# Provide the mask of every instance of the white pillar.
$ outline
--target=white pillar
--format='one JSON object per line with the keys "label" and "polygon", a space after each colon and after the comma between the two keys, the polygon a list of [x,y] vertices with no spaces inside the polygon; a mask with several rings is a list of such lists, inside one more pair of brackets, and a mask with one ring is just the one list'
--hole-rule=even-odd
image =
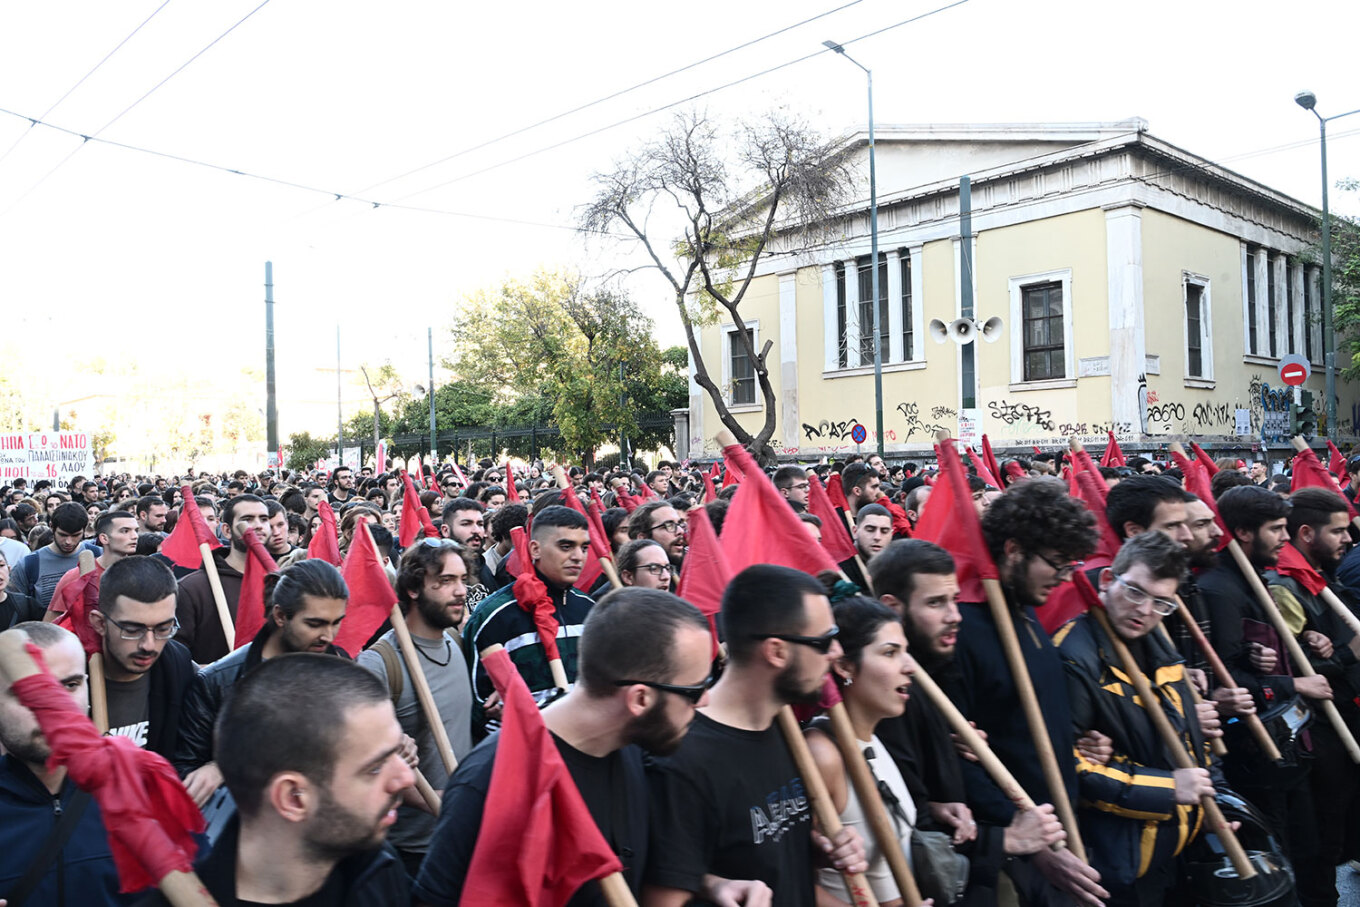
{"label": "white pillar", "polygon": [[889,340],[886,362],[903,362],[906,358],[903,347],[903,327],[901,269],[901,252],[897,249],[886,251],[888,320]]}
{"label": "white pillar", "polygon": [[796,295],[797,271],[779,273],[779,309],[780,399],[779,425],[781,429],[780,435],[784,448],[794,448],[798,447],[798,433],[800,421],[798,400],[797,349],[797,318]]}
{"label": "white pillar", "polygon": [[[1130,203],[1106,209],[1107,263],[1107,283],[1110,341],[1111,421],[1142,427],[1138,393],[1139,379],[1145,374],[1146,352],[1144,325],[1142,249],[1141,236],[1141,203]],[[1073,306],[1074,300],[1064,299],[1064,306]],[[1074,344],[1076,338],[1065,338],[1067,343]]]}
{"label": "white pillar", "polygon": [[676,452],[679,457],[691,456],[702,451],[705,437],[704,428],[704,405],[707,394],[694,379],[695,369],[693,352],[687,347],[689,378],[689,418],[688,423],[690,438],[699,440],[699,444],[683,454]]}
{"label": "white pillar", "polygon": [[1273,253],[1270,257],[1269,267],[1272,280],[1275,287],[1275,298],[1276,308],[1275,315],[1276,337],[1276,356],[1282,356],[1290,352],[1288,340],[1288,312],[1287,297],[1288,289],[1286,277],[1285,256],[1279,253]]}
{"label": "white pillar", "polygon": [[1305,339],[1308,325],[1304,315],[1304,275],[1305,267],[1301,261],[1295,259],[1288,291],[1293,301],[1293,325],[1294,343],[1289,352],[1302,355],[1306,347]]}
{"label": "white pillar", "polygon": [[837,282],[834,264],[828,263],[821,266],[824,339],[824,371],[831,372],[839,368],[839,340],[837,310]]}
{"label": "white pillar", "polygon": [[1269,251],[1263,248],[1258,248],[1255,257],[1256,313],[1256,322],[1258,326],[1258,340],[1256,352],[1264,356],[1271,355],[1269,337],[1271,329],[1271,322],[1269,316]]}
{"label": "white pillar", "polygon": [[859,283],[857,262],[853,257],[843,262],[845,281],[846,326],[847,342],[847,367],[861,366],[865,364],[861,359],[860,348],[861,326],[859,322]]}

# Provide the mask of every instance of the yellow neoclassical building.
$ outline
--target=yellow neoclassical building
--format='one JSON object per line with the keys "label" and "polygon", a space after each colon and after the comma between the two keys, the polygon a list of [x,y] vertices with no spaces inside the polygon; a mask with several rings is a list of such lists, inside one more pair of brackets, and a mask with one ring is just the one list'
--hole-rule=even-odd
{"label": "yellow neoclassical building", "polygon": [[[1280,357],[1296,353],[1313,363],[1307,387],[1322,414],[1321,268],[1312,256],[1319,214],[1308,206],[1152,136],[1142,119],[1103,124],[888,126],[876,130],[885,450],[900,453],[926,453],[940,427],[966,440],[987,433],[995,447],[1053,449],[1071,436],[1102,446],[1111,428],[1122,444],[1141,448],[1191,436],[1219,450],[1282,445],[1291,393],[1278,376]],[[779,409],[772,444],[783,455],[806,459],[856,450],[855,426],[864,426],[863,452],[876,447],[868,181],[863,199],[851,208],[840,237],[811,249],[772,247],[740,308],[757,350],[772,341],[767,362]],[[761,397],[730,320],[701,329],[700,352],[737,418],[754,433],[764,421]],[[692,381],[687,431],[678,431],[677,454],[696,457],[714,453],[719,421],[711,399]],[[954,328],[965,313],[965,277],[971,278],[973,323],[987,328],[966,345],[930,327],[934,320]],[[1339,379],[1338,427],[1349,439],[1358,419],[1355,390]],[[867,133],[849,137],[867,158]]]}

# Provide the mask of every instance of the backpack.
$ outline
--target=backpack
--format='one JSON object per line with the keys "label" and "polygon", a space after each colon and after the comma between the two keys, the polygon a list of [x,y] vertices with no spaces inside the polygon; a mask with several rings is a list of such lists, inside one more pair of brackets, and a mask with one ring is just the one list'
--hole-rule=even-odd
{"label": "backpack", "polygon": [[404,688],[404,667],[395,648],[389,639],[382,638],[372,645],[372,650],[377,651],[383,661],[392,703],[395,710]]}

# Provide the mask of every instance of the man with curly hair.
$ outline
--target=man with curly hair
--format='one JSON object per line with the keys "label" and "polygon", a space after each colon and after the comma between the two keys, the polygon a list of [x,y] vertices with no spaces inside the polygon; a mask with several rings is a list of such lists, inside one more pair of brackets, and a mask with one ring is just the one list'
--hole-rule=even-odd
{"label": "man with curly hair", "polygon": [[[983,535],[999,573],[1011,620],[1033,685],[1040,692],[1039,703],[1070,801],[1075,803],[1078,795],[1074,751],[1076,740],[1061,658],[1034,613],[1061,584],[1070,580],[1096,546],[1095,519],[1081,503],[1068,495],[1065,484],[1056,478],[1036,477],[1013,486],[990,506],[981,519]],[[1037,803],[1052,802],[1010,668],[987,603],[959,602],[961,620],[956,647],[956,673],[947,679],[947,690],[964,715],[986,732],[991,748]],[[1099,874],[1067,851],[1044,850],[1010,862],[1006,870],[1025,905],[1065,900],[1064,894],[1079,904],[1097,907],[1108,895],[1099,883]],[[970,806],[980,822],[1008,826],[1016,808],[975,762],[963,763]]]}

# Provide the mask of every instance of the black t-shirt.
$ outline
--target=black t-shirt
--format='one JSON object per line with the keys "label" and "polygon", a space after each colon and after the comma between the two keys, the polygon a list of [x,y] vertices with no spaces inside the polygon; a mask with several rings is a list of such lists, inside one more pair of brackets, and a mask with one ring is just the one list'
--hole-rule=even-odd
{"label": "black t-shirt", "polygon": [[706,872],[730,879],[763,881],[774,891],[774,903],[783,907],[811,907],[815,902],[810,802],[797,769],[777,726],[757,732],[722,725],[699,713],[679,749],[672,757],[651,759],[648,767],[653,799],[650,852],[646,881],[659,886],[698,893]]}
{"label": "black t-shirt", "polygon": [[237,907],[341,907],[344,903],[346,893],[344,889],[340,870],[338,866],[328,876],[322,887],[312,894],[301,899],[285,904],[274,904],[270,905],[241,899],[236,900]]}
{"label": "black t-shirt", "polygon": [[[568,770],[599,829],[624,866],[624,875],[635,895],[640,893],[643,866],[646,862],[648,794],[640,749],[630,745],[605,757],[593,757],[579,751],[554,735],[554,740]],[[459,765],[445,790],[440,813],[414,889],[416,898],[435,907],[457,907],[480,830],[499,737],[497,732],[475,747]],[[568,907],[604,907],[605,901],[596,882],[587,883],[568,902]],[[504,854],[507,868],[517,855]]]}
{"label": "black t-shirt", "polygon": [[120,682],[108,681],[105,685],[108,703],[109,735],[127,737],[143,749],[147,746],[150,713],[149,704],[150,674],[144,673],[132,682]]}

